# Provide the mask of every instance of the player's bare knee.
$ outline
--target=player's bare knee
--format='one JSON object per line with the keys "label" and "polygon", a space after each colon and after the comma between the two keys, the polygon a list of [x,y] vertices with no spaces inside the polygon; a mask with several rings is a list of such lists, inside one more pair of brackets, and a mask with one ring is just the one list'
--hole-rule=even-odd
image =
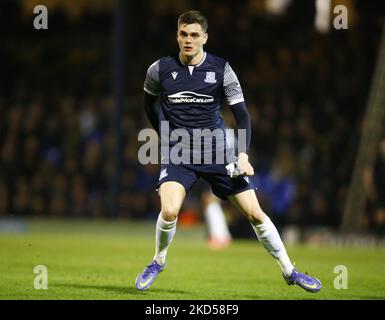
{"label": "player's bare knee", "polygon": [[248,218],[250,222],[254,225],[262,224],[263,223],[265,219],[265,215],[263,211],[259,208],[255,209],[251,209],[249,213],[248,214]]}
{"label": "player's bare knee", "polygon": [[179,208],[176,206],[167,206],[162,209],[162,218],[166,221],[170,222],[175,220],[177,217],[179,212]]}

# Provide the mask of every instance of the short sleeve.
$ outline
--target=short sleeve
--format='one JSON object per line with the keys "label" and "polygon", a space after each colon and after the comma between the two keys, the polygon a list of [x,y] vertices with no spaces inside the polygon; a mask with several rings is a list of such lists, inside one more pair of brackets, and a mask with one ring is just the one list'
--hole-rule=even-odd
{"label": "short sleeve", "polygon": [[244,101],[244,99],[243,92],[237,77],[235,73],[231,67],[228,62],[227,62],[225,66],[224,73],[223,88],[226,101],[229,105],[233,105]]}
{"label": "short sleeve", "polygon": [[157,96],[161,94],[159,76],[159,60],[155,62],[148,68],[146,76],[144,83],[144,91],[152,95]]}

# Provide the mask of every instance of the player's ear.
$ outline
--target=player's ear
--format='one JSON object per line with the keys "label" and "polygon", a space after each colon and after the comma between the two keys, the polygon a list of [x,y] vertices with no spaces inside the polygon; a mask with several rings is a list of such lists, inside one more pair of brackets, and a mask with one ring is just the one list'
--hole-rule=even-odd
{"label": "player's ear", "polygon": [[208,39],[208,33],[204,33],[203,37],[204,39],[203,45],[204,43],[205,45]]}

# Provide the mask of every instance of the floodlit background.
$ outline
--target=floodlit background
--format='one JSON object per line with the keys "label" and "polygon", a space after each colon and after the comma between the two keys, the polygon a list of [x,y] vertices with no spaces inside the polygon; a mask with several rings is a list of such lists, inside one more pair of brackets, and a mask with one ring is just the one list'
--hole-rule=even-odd
{"label": "floodlit background", "polygon": [[[385,51],[381,51],[381,38],[384,33],[385,4],[381,1],[353,0],[248,0],[228,1],[148,0],[144,1],[96,0],[17,0],[0,2],[0,34],[0,239],[9,235],[26,235],[29,231],[56,232],[62,227],[75,232],[86,232],[96,221],[111,226],[114,222],[121,233],[147,229],[147,238],[152,241],[156,219],[159,212],[159,201],[155,188],[160,173],[157,165],[142,166],[138,161],[138,131],[149,126],[142,104],[143,83],[147,67],[160,57],[174,53],[178,50],[175,38],[178,14],[190,9],[199,9],[209,18],[209,38],[205,50],[229,60],[241,82],[252,121],[251,160],[256,172],[257,193],[263,208],[271,217],[288,243],[337,244],[384,246],[385,216],[385,130],[381,92],[385,92]],[[201,188],[195,187],[187,198],[179,219],[180,228],[194,239],[205,242],[205,226],[200,198]],[[246,219],[232,207],[223,202],[231,233],[235,239],[255,237]],[[40,3],[48,8],[48,30],[35,30],[33,8]],[[338,14],[332,8],[343,4],[348,10],[348,29],[335,30],[333,21]],[[383,116],[372,121],[373,126],[365,126],[364,120],[371,107]],[[365,128],[374,148],[359,147]],[[222,112],[227,122],[234,127],[234,121],[225,106]],[[357,171],[358,183],[353,184],[355,167],[361,165]],[[152,248],[140,253],[148,259],[152,252]],[[361,149],[364,162],[355,162]],[[354,238],[342,238],[346,231]],[[362,202],[354,194],[364,195]]]}

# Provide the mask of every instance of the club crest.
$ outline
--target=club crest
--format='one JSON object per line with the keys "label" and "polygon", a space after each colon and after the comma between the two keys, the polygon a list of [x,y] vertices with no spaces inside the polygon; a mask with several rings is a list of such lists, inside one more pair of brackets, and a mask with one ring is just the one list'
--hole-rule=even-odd
{"label": "club crest", "polygon": [[216,83],[217,81],[215,77],[215,72],[211,72],[210,71],[206,72],[206,78],[203,80],[207,83]]}

